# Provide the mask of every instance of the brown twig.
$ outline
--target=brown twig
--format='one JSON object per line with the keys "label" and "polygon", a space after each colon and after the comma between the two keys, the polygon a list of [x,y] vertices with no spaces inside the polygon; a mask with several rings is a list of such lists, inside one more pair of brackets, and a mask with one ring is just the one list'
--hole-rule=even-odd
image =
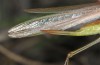
{"label": "brown twig", "polygon": [[16,62],[21,63],[25,65],[62,65],[62,63],[49,64],[36,61],[35,61],[28,59],[25,58],[21,56],[14,53],[13,53],[4,47],[5,46],[0,45],[0,51],[2,54]]}

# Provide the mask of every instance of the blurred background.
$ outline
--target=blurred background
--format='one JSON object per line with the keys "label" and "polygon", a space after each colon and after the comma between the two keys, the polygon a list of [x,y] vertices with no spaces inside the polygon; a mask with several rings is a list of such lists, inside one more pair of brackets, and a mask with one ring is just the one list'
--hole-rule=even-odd
{"label": "blurred background", "polygon": [[[84,37],[80,37],[66,36],[62,36],[52,35],[46,34],[32,37],[16,39],[10,38],[9,39],[7,31],[12,27],[17,24],[33,18],[40,17],[49,14],[31,14],[24,12],[24,9],[35,8],[39,8],[54,7],[63,6],[76,5],[86,3],[96,2],[96,0],[0,0],[0,48],[0,65],[29,65],[26,63],[29,63],[31,65],[63,65],[67,55],[69,52],[74,50],[78,48],[83,46],[99,37],[99,35],[88,36]],[[79,54],[74,56],[74,57],[70,59],[70,65],[100,65],[100,44],[98,44],[94,46],[83,52]],[[14,54],[16,55],[13,55]],[[13,58],[15,59],[12,59]]]}

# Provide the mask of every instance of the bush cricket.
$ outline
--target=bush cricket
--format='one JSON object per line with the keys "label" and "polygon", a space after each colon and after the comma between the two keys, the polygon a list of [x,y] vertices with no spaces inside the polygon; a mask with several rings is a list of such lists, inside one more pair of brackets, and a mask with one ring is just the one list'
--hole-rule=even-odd
{"label": "bush cricket", "polygon": [[[23,23],[17,25],[12,28],[8,31],[10,37],[15,38],[29,37],[32,36],[39,35],[47,33],[57,35],[62,35],[79,36],[85,36],[99,34],[100,32],[100,5],[99,3],[89,3],[91,4],[86,4],[71,6],[60,7],[54,8],[47,8],[41,9],[43,8],[35,9],[29,9],[25,10],[26,12],[31,13],[51,13],[53,14],[41,17],[34,19],[29,20]],[[68,62],[69,64],[69,59],[73,57],[75,55],[83,51],[100,42],[100,38],[99,38],[94,41],[76,50],[69,53],[66,60],[64,65],[69,65]],[[83,25],[79,30],[73,31],[69,31],[67,29],[77,26],[80,26],[78,25]],[[67,31],[65,31],[66,29]]]}

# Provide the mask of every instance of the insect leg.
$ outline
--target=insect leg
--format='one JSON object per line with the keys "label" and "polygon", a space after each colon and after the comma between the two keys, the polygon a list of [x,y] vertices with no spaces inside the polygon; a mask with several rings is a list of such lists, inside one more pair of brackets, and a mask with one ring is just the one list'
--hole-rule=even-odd
{"label": "insect leg", "polygon": [[88,31],[83,30],[71,31],[65,31],[53,30],[43,30],[43,32],[44,32],[55,35],[61,35],[74,36],[86,36],[91,35],[98,34],[98,32],[94,33],[95,32],[91,32],[94,30]]}
{"label": "insect leg", "polygon": [[68,65],[69,61],[69,59],[73,57],[75,55],[91,47],[100,42],[100,36],[99,38],[88,44],[80,48],[69,53],[68,54],[67,58],[64,65]]}

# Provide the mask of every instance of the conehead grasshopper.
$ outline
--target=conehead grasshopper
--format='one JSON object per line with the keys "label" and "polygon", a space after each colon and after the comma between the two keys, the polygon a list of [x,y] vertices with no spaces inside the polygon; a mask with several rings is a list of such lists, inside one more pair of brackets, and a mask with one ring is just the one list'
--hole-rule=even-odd
{"label": "conehead grasshopper", "polygon": [[[31,36],[40,35],[46,33],[58,35],[63,35],[78,36],[85,36],[99,34],[100,32],[100,5],[99,3],[89,3],[91,4],[86,4],[71,6],[60,7],[54,8],[47,8],[41,9],[43,8],[35,9],[29,9],[25,10],[26,12],[31,13],[54,13],[50,15],[49,15],[34,19],[29,20],[23,23],[17,25],[12,28],[8,31],[10,37],[15,38],[29,37]],[[66,60],[64,65],[68,65],[69,58],[70,58],[77,54],[81,52],[98,43],[99,41],[100,43],[100,38],[98,38],[98,39],[76,50],[69,53]],[[73,31],[64,31],[64,30],[77,26],[81,25],[81,24],[85,26],[82,26],[79,30]]]}

